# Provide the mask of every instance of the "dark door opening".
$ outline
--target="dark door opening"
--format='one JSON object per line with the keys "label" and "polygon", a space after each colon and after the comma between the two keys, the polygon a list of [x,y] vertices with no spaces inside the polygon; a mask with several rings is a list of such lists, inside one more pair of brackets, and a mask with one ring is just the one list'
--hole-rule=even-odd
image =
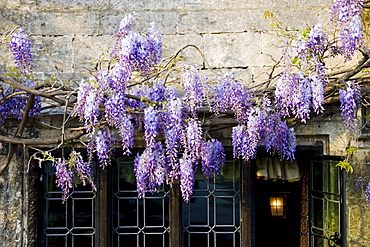
{"label": "dark door opening", "polygon": [[[294,247],[299,246],[300,236],[300,219],[301,215],[300,211],[301,199],[301,181],[293,182],[289,182],[261,180],[257,180],[255,184],[256,192],[256,247],[276,246],[277,247]],[[277,216],[274,217],[271,212],[270,201],[270,196],[274,195],[284,196],[286,205],[285,212],[285,216],[281,217]]]}
{"label": "dark door opening", "polygon": [[[308,210],[302,210],[302,205],[307,205],[308,197],[306,188],[308,188],[306,179],[308,174],[311,160],[314,156],[322,153],[322,146],[305,146],[299,148],[296,153],[297,169],[299,169],[299,174],[298,179],[289,181],[283,178],[270,179],[256,178],[254,183],[255,191],[255,247],[262,247],[270,246],[281,247],[294,247],[301,246],[302,235],[301,231],[306,232],[303,234],[308,234],[308,223],[307,219],[308,215]],[[270,198],[276,196],[284,198],[284,216],[273,216],[272,214]],[[307,222],[302,226],[300,223]],[[303,177],[305,178],[303,182]]]}

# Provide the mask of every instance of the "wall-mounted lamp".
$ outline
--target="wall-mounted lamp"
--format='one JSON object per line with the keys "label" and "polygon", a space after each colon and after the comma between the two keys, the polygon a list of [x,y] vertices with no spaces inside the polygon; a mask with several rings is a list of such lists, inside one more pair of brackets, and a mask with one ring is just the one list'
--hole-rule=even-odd
{"label": "wall-mounted lamp", "polygon": [[272,195],[274,196],[270,196],[270,201],[271,213],[272,217],[281,218],[285,218],[286,214],[285,216],[286,209],[285,211],[286,205],[286,199],[285,195]]}

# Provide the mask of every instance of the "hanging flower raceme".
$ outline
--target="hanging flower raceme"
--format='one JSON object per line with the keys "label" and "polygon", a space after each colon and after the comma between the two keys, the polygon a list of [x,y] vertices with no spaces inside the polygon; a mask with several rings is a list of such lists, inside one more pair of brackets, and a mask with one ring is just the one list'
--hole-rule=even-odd
{"label": "hanging flower raceme", "polygon": [[148,107],[144,109],[144,133],[146,144],[147,146],[151,146],[155,143],[155,139],[158,133],[158,127],[159,123],[158,112],[153,106],[148,106]]}
{"label": "hanging flower raceme", "polygon": [[13,53],[14,62],[21,73],[25,74],[29,74],[31,71],[32,66],[32,62],[31,43],[28,36],[24,31],[23,29],[19,29],[19,30],[13,33],[9,45]]}
{"label": "hanging flower raceme", "polygon": [[266,151],[273,155],[278,155],[280,159],[285,159],[290,160],[294,159],[294,155],[296,150],[296,140],[294,130],[293,128],[289,128],[286,122],[282,120],[282,118],[279,114],[275,113],[270,113],[268,119],[267,117],[265,132],[262,143],[265,145]]}
{"label": "hanging flower raceme", "polygon": [[167,167],[165,155],[163,148],[161,143],[155,141],[151,146],[147,147],[141,155],[137,155],[134,161],[134,170],[136,178],[137,188],[138,193],[140,198],[145,197],[145,192],[156,192],[159,186],[161,186],[165,180],[167,171]]}
{"label": "hanging flower raceme", "polygon": [[250,111],[249,118],[248,116],[247,129],[246,142],[244,145],[245,147],[244,152],[245,152],[244,156],[248,157],[247,160],[250,159],[255,159],[257,154],[257,148],[259,147],[261,138],[261,130],[265,128],[264,123],[265,118],[264,120],[263,117],[265,116],[260,113],[264,112],[258,107],[253,107]]}
{"label": "hanging flower raceme", "polygon": [[[309,110],[310,105],[307,105],[307,100],[310,96],[310,88],[302,85],[302,82],[306,82],[303,73],[289,73],[289,71],[285,71],[279,79],[276,85],[275,96],[276,107],[281,114],[286,117],[293,115],[295,117],[299,118],[304,122],[309,113],[307,110]],[[303,101],[300,100],[302,96]]]}
{"label": "hanging flower raceme", "polygon": [[217,114],[222,113],[220,112],[225,112],[230,109],[232,104],[230,94],[230,90],[232,86],[235,81],[234,77],[232,73],[228,73],[223,76],[223,77],[219,78],[219,83],[216,83],[214,87],[211,109],[211,110]]}
{"label": "hanging flower raceme", "polygon": [[224,112],[230,109],[233,111],[238,122],[238,123],[243,124],[247,122],[250,108],[254,103],[253,99],[253,95],[250,89],[241,84],[240,81],[235,80],[232,74],[225,74],[223,78],[220,79],[220,82],[215,85],[213,92],[212,102],[211,106],[213,112],[217,113]]}
{"label": "hanging flower raceme", "polygon": [[95,78],[91,78],[90,81],[83,81],[80,86],[78,91],[77,102],[74,108],[74,114],[79,115],[81,121],[84,120],[87,130],[90,131],[93,126],[98,123],[98,120],[101,115],[101,113],[99,109],[100,105],[104,103],[104,93],[100,89],[100,85],[96,82]]}
{"label": "hanging flower raceme", "polygon": [[116,41],[110,54],[111,58],[114,60],[118,60],[119,58],[119,52],[121,45],[121,40],[124,36],[128,35],[135,21],[135,18],[133,14],[128,14],[122,19],[120,23],[119,28],[116,34]]}
{"label": "hanging flower raceme", "polygon": [[149,24],[151,25],[150,26],[148,32],[148,39],[147,37],[148,42],[148,46],[150,57],[150,59],[153,65],[157,65],[159,62],[161,58],[162,54],[162,37],[160,32],[158,28],[156,28],[153,22]]}
{"label": "hanging flower raceme", "polygon": [[199,159],[201,156],[201,149],[203,144],[202,133],[201,123],[198,120],[194,119],[189,119],[189,122],[185,130],[185,146],[186,152],[190,158],[194,161]]}
{"label": "hanging flower raceme", "polygon": [[[11,39],[8,46],[12,49],[13,57],[17,69],[18,68],[19,72],[23,74],[22,79],[22,84],[28,87],[33,88],[35,83],[29,80],[25,75],[27,74],[29,75],[32,71],[32,62],[31,43],[27,34],[21,28],[11,34]],[[23,117],[24,112],[28,100],[29,94],[19,94],[22,91],[19,89],[9,88],[5,90],[0,98],[5,101],[0,105],[0,123],[2,124],[7,116],[14,116],[20,121]],[[28,115],[30,116],[39,114],[41,109],[40,97],[36,96],[33,103]],[[14,96],[13,93],[19,93],[18,96]]]}
{"label": "hanging flower raceme", "polygon": [[88,163],[84,161],[80,153],[73,150],[70,154],[70,158],[67,160],[61,158],[53,159],[52,165],[56,168],[55,175],[55,180],[57,187],[61,188],[62,194],[63,203],[69,198],[70,191],[73,187],[74,183],[74,179],[77,178],[81,181],[84,186],[90,184],[93,190],[97,190],[96,186],[93,180],[93,174],[92,167]]}
{"label": "hanging flower raceme", "polygon": [[326,36],[322,29],[321,25],[317,24],[310,32],[303,32],[298,39],[296,47],[286,44],[282,47],[283,62],[284,70],[276,85],[275,100],[278,111],[285,117],[294,117],[299,119],[305,123],[310,117],[312,107],[314,112],[319,113],[323,113],[324,107],[323,108],[326,79],[324,66],[321,60],[327,41]]}
{"label": "hanging flower raceme", "polygon": [[317,56],[321,56],[323,53],[324,52],[327,41],[327,37],[325,33],[323,31],[322,27],[320,23],[318,23],[312,28],[309,34],[307,42],[307,48],[310,49],[311,49],[313,55],[314,54],[317,58]]}
{"label": "hanging flower raceme", "polygon": [[183,157],[179,160],[180,166],[181,175],[180,178],[180,188],[182,195],[182,197],[185,202],[189,202],[190,200],[190,196],[192,195],[195,178],[195,174],[194,163],[193,158],[189,156],[185,153]]}
{"label": "hanging flower raceme", "polygon": [[189,112],[193,114],[193,116],[196,116],[196,110],[200,108],[203,104],[205,99],[205,91],[204,93],[205,87],[205,82],[207,78],[192,66],[186,67],[184,65],[183,70],[183,83],[185,92],[185,96],[183,97],[184,101],[184,106]]}
{"label": "hanging flower raceme", "polygon": [[203,174],[206,178],[210,178],[212,176],[216,176],[220,174],[222,166],[224,165],[225,161],[225,154],[224,149],[221,142],[218,141],[214,139],[213,139],[206,142],[204,142],[202,147],[201,154],[201,170]]}
{"label": "hanging flower raceme", "polygon": [[302,33],[298,40],[296,49],[297,57],[293,61],[294,64],[299,65],[300,69],[303,70],[311,69],[315,67],[317,62],[319,62],[325,50],[326,45],[327,41],[327,37],[322,28],[320,23],[318,23],[310,30],[307,35],[308,30]]}
{"label": "hanging flower raceme", "polygon": [[69,163],[73,165],[77,173],[79,180],[83,183],[84,187],[86,184],[90,184],[95,191],[97,190],[93,177],[93,172],[91,167],[88,163],[83,160],[83,158],[79,152],[73,151],[72,151],[70,155]]}
{"label": "hanging flower raceme", "polygon": [[257,154],[257,150],[260,145],[264,144],[264,140],[271,138],[270,135],[275,135],[275,132],[270,130],[271,126],[269,123],[270,105],[270,101],[266,98],[261,98],[262,102],[261,107],[251,107],[248,117],[248,122],[244,125],[239,125],[233,128],[232,135],[232,141],[234,157],[235,158],[239,157],[245,160],[254,159]]}
{"label": "hanging flower raceme", "polygon": [[314,111],[318,114],[324,112],[324,101],[325,87],[326,81],[325,76],[324,74],[320,74],[315,71],[313,73],[308,76],[308,81],[309,79],[311,85],[312,99],[312,107]]}
{"label": "hanging flower raceme", "polygon": [[274,149],[281,159],[292,160],[294,159],[294,155],[296,150],[296,139],[295,135],[294,130],[293,128],[288,128],[288,126],[286,122],[281,120],[278,116],[277,119],[276,117],[277,122],[275,126],[275,131],[276,135],[274,139]]}
{"label": "hanging flower raceme", "polygon": [[232,132],[232,136],[231,134],[232,139],[233,153],[233,157],[236,158],[240,157],[246,160],[248,159],[248,156],[245,155],[246,151],[246,142],[248,133],[245,125],[240,125],[233,127]]}
{"label": "hanging flower raceme", "polygon": [[126,87],[128,83],[132,73],[133,72],[129,69],[128,71],[127,67],[119,63],[116,63],[114,67],[110,70],[108,75],[107,75],[102,78],[104,80],[99,80],[101,85],[104,90],[111,90],[114,92],[118,92],[123,93],[126,91]]}
{"label": "hanging flower raceme", "polygon": [[355,50],[359,48],[362,44],[364,36],[363,31],[363,26],[361,20],[361,14],[363,6],[364,0],[335,0],[330,9],[331,18],[331,22],[339,29],[339,53],[343,55],[346,61],[350,60],[353,57]]}
{"label": "hanging flower raceme", "polygon": [[126,155],[131,153],[130,148],[132,148],[134,143],[134,127],[130,119],[130,115],[125,112],[127,107],[125,103],[126,99],[125,95],[121,93],[117,93],[112,95],[105,103],[105,118],[110,126],[114,126],[118,131],[119,135],[121,139],[122,149],[123,154]]}
{"label": "hanging flower raceme", "polygon": [[340,102],[341,114],[344,121],[344,125],[348,128],[352,130],[355,128],[356,111],[358,107],[361,102],[361,90],[359,85],[354,81],[348,81],[345,88],[339,90],[340,98]]}
{"label": "hanging flower raceme", "polygon": [[151,71],[151,67],[156,66],[160,61],[162,54],[162,39],[160,31],[155,26],[153,22],[147,31],[147,35],[143,35],[137,31],[132,29],[135,19],[133,15],[127,15],[122,21],[119,29],[116,35],[117,36],[117,40],[111,52],[111,57],[119,62],[116,65],[119,74],[123,74],[126,81],[130,79],[133,72],[135,70],[139,71],[142,75],[148,75]]}
{"label": "hanging flower raceme", "polygon": [[68,164],[64,159],[58,158],[53,162],[53,166],[54,166],[56,170],[55,174],[56,176],[55,180],[57,187],[59,187],[62,191],[62,196],[63,202],[67,200],[69,195],[70,189],[73,188],[73,173],[74,172],[69,169]]}
{"label": "hanging flower raceme", "polygon": [[225,88],[227,91],[229,95],[229,104],[231,104],[231,109],[234,113],[237,121],[242,124],[247,122],[248,121],[249,111],[254,102],[253,99],[253,95],[250,90],[250,89],[244,86],[238,81],[233,81],[235,82],[231,84],[229,88]]}
{"label": "hanging flower raceme", "polygon": [[270,98],[266,95],[264,95],[258,99],[257,104],[259,105],[258,109],[259,121],[258,126],[259,126],[258,130],[260,137],[262,141],[260,144],[263,145],[264,141],[267,137],[266,136],[270,133],[268,129],[270,128],[270,123],[269,121],[271,117],[270,116],[272,113],[272,107]]}
{"label": "hanging flower raceme", "polygon": [[183,109],[181,101],[179,98],[170,98],[166,103],[166,107],[167,111],[162,118],[164,122],[164,131],[166,150],[166,154],[169,160],[171,167],[171,171],[169,175],[171,178],[177,179],[180,173],[179,169],[178,156],[179,151],[183,144],[182,131],[183,133],[183,113],[182,109]]}
{"label": "hanging flower raceme", "polygon": [[100,163],[100,166],[105,167],[110,164],[111,156],[112,153],[117,142],[114,132],[108,129],[108,127],[104,127],[96,130],[91,134],[89,135],[91,136],[89,146],[90,144],[88,151],[92,157],[92,153],[96,152],[97,155]]}

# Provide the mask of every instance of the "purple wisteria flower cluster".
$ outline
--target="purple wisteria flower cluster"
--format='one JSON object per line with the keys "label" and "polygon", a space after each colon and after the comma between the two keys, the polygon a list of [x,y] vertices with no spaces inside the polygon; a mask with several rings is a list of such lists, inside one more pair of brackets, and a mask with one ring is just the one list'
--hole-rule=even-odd
{"label": "purple wisteria flower cluster", "polygon": [[82,182],[83,186],[90,184],[93,190],[97,190],[96,186],[94,182],[93,173],[91,165],[84,161],[80,153],[75,151],[72,151],[68,160],[61,158],[57,158],[53,160],[53,165],[56,169],[55,176],[56,176],[55,180],[56,184],[62,191],[62,199],[64,203],[69,197],[70,191],[73,187],[76,178]]}
{"label": "purple wisteria flower cluster", "polygon": [[134,170],[136,177],[137,188],[140,198],[145,197],[145,192],[156,192],[158,187],[162,185],[165,180],[167,172],[167,165],[165,153],[160,142],[156,142],[151,144],[151,146],[147,147],[141,155],[139,153],[136,157],[134,161]]}
{"label": "purple wisteria flower cluster", "polygon": [[335,0],[330,9],[331,15],[331,20],[336,26],[339,30],[339,44],[336,50],[339,54],[343,55],[346,61],[350,60],[353,56],[355,52],[362,44],[364,36],[362,23],[361,18],[361,13],[363,8],[364,0]]}
{"label": "purple wisteria flower cluster", "polygon": [[365,200],[368,205],[370,205],[370,182],[362,177],[358,177],[356,184],[355,189],[358,190],[362,188],[365,188]]}
{"label": "purple wisteria flower cluster", "polygon": [[91,165],[84,161],[83,158],[79,152],[73,151],[72,151],[70,155],[69,163],[73,166],[75,166],[75,171],[76,169],[77,176],[84,186],[88,184],[92,185],[93,190],[97,190],[96,186],[93,179],[93,173]]}
{"label": "purple wisteria flower cluster", "polygon": [[[10,77],[20,82],[24,85],[30,88],[34,88],[35,84],[31,79],[32,77],[31,73],[32,71],[32,62],[31,43],[28,36],[22,28],[12,33],[9,45],[13,54],[13,59],[15,63],[19,73]],[[20,121],[23,117],[26,106],[29,96],[30,95],[26,93],[22,93],[21,89],[9,87],[2,92],[0,99],[3,102],[0,105],[0,124],[2,125],[7,117],[13,116]],[[41,100],[39,96],[36,96],[31,107],[29,111],[28,116],[39,115],[41,110]]]}
{"label": "purple wisteria flower cluster", "polygon": [[56,170],[55,174],[56,176],[56,184],[62,191],[62,198],[65,202],[68,198],[70,190],[71,189],[73,188],[73,171],[70,170],[65,160],[61,158],[58,158],[54,161],[53,166],[54,166]]}
{"label": "purple wisteria flower cluster", "polygon": [[182,195],[183,200],[187,203],[190,199],[191,194],[192,196],[193,190],[192,190],[194,183],[196,170],[194,169],[194,165],[191,158],[186,155],[188,154],[186,154],[179,160],[180,166],[180,175],[181,173],[180,179],[181,183],[180,184],[180,188]]}
{"label": "purple wisteria flower cluster", "polygon": [[225,76],[220,78],[220,82],[215,85],[213,92],[212,103],[211,108],[213,112],[218,113],[226,112],[227,110],[231,110],[235,113],[235,117],[237,121],[241,124],[245,124],[248,120],[249,115],[249,111],[254,102],[253,98],[254,96],[250,90],[239,81],[235,80],[234,75],[228,72]]}
{"label": "purple wisteria flower cluster", "polygon": [[[282,51],[282,62],[284,69],[276,85],[275,98],[277,109],[284,117],[295,117],[305,123],[310,117],[311,112],[321,113],[325,110],[323,106],[324,100],[326,81],[324,65],[322,61],[324,54],[327,48],[331,52],[329,56],[334,57],[338,55],[343,55],[346,61],[350,60],[353,56],[356,49],[360,48],[363,38],[363,29],[361,21],[361,14],[363,6],[363,0],[335,0],[331,8],[331,23],[339,29],[339,45],[334,45],[330,43],[320,24],[315,25],[311,30],[305,30],[297,39],[295,46],[289,43],[284,44]],[[353,82],[348,82],[344,89],[340,89],[341,103],[341,109],[345,126],[350,129],[354,129],[354,112],[360,101],[360,88],[355,86]]]}
{"label": "purple wisteria flower cluster", "polygon": [[225,152],[222,143],[215,139],[212,139],[206,142],[203,142],[201,153],[201,170],[203,174],[206,178],[210,178],[210,177],[219,175],[223,166],[225,162]]}
{"label": "purple wisteria flower cluster", "polygon": [[184,89],[186,93],[184,97],[184,107],[191,113],[196,117],[196,110],[200,108],[203,104],[205,100],[205,90],[206,84],[205,82],[207,79],[203,74],[196,70],[194,66],[184,66],[183,83]]}
{"label": "purple wisteria flower cluster", "polygon": [[164,131],[166,151],[166,155],[168,158],[169,166],[170,166],[169,178],[173,183],[173,179],[178,179],[180,175],[180,168],[178,160],[180,148],[183,144],[183,128],[184,124],[183,119],[183,108],[181,100],[177,97],[171,97],[167,102],[167,113],[163,114],[162,118],[165,126]]}
{"label": "purple wisteria flower cluster", "polygon": [[20,28],[20,29],[12,34],[11,40],[9,43],[9,45],[13,53],[14,62],[16,63],[16,66],[19,71],[24,74],[28,74],[31,72],[32,66],[32,62],[31,43],[28,36],[23,29]]}
{"label": "purple wisteria flower cluster", "polygon": [[[9,88],[4,92],[3,96],[0,96],[0,100],[5,100],[0,106],[0,125],[3,125],[6,118],[12,116],[16,118],[17,120],[21,120],[23,117],[29,95],[25,93],[21,93],[22,90]],[[30,111],[28,112],[28,116],[39,115],[41,110],[41,104],[40,97],[36,96],[31,107]],[[35,87],[33,81],[24,81],[23,84],[31,88]],[[15,98],[10,96],[16,93],[19,93]]]}
{"label": "purple wisteria flower cluster", "polygon": [[346,84],[345,88],[340,90],[339,89],[341,114],[344,121],[344,125],[350,129],[352,130],[355,128],[356,112],[361,102],[361,98],[362,98],[360,86],[354,81],[347,81]]}
{"label": "purple wisteria flower cluster", "polygon": [[103,127],[103,128],[96,130],[92,135],[89,148],[88,150],[90,154],[90,155],[95,151],[99,159],[100,165],[104,167],[110,164],[111,156],[112,153],[117,143],[115,133],[107,128],[108,127]]}
{"label": "purple wisteria flower cluster", "polygon": [[[67,199],[70,190],[73,186],[73,179],[78,178],[84,185],[89,184],[96,190],[90,163],[95,154],[98,158],[100,166],[104,168],[110,164],[113,151],[121,144],[123,155],[131,154],[136,138],[143,141],[146,149],[134,159],[134,169],[139,197],[144,197],[147,192],[155,192],[166,182],[171,186],[175,179],[179,179],[183,199],[188,202],[193,192],[193,186],[196,172],[200,169],[206,179],[220,174],[225,161],[225,153],[222,143],[211,136],[211,131],[203,132],[201,108],[209,108],[210,112],[203,116],[232,114],[236,121],[231,133],[234,158],[249,160],[257,158],[259,148],[263,148],[272,155],[289,160],[294,159],[296,144],[294,129],[288,125],[287,118],[295,118],[304,123],[310,118],[312,112],[320,113],[324,112],[324,96],[327,79],[323,61],[327,51],[331,52],[330,56],[343,55],[346,61],[351,59],[356,51],[361,45],[364,37],[361,19],[363,0],[335,0],[331,8],[331,22],[335,24],[339,31],[339,44],[331,44],[320,23],[304,31],[283,46],[281,64],[283,68],[273,95],[270,90],[255,92],[241,81],[234,78],[233,73],[227,73],[217,81],[212,81],[195,65],[183,65],[179,68],[169,68],[174,60],[161,67],[162,49],[162,35],[152,22],[149,26],[136,28],[136,15],[129,14],[121,22],[115,37],[115,43],[110,53],[109,67],[97,70],[93,76],[80,84],[74,112],[84,123],[89,140],[87,145],[88,162],[84,161],[81,154],[73,151],[68,159],[55,159],[53,164],[56,169],[56,183],[62,190],[63,200]],[[20,29],[13,33],[9,44],[18,71],[15,79],[30,87],[34,87],[32,80],[32,61],[31,44],[28,35]],[[342,114],[345,126],[354,130],[356,109],[362,99],[359,85],[353,81],[348,81],[339,91]],[[18,89],[9,88],[4,91],[0,99],[4,101],[0,106],[0,123],[8,116],[14,116],[18,119],[22,119],[28,96],[24,93],[9,98],[13,93],[21,93]],[[181,73],[183,92],[179,93],[168,85],[168,77],[163,78],[162,72],[172,74],[172,70]],[[41,108],[40,97],[36,97],[29,115],[39,114]],[[370,183],[366,189],[367,201],[370,201]]]}
{"label": "purple wisteria flower cluster", "polygon": [[[142,34],[132,28],[136,18],[132,15],[127,15],[121,22],[116,38],[116,42],[111,53],[111,57],[115,64],[107,71],[97,71],[96,76],[82,83],[79,88],[77,102],[74,111],[84,123],[90,137],[89,152],[91,158],[93,153],[97,154],[102,165],[108,165],[113,147],[117,142],[116,132],[120,138],[124,154],[130,154],[130,148],[132,148],[134,143],[134,129],[133,116],[129,113],[139,108],[144,109],[145,135],[149,146],[153,142],[157,132],[156,108],[145,104],[135,99],[126,96],[134,91],[136,87],[128,89],[128,86],[131,82],[134,72],[144,76],[148,76],[152,68],[156,66],[160,59],[162,52],[162,44],[160,32],[153,24],[149,27],[147,34]],[[159,101],[164,93],[162,86],[158,84],[146,85],[145,90],[135,90],[145,93],[142,95],[135,94],[135,97],[140,97],[146,100],[152,100]],[[106,109],[104,115],[101,109]]]}
{"label": "purple wisteria flower cluster", "polygon": [[284,70],[276,85],[275,100],[277,108],[284,118],[291,116],[301,120],[303,122],[310,118],[311,108],[317,113],[321,113],[325,110],[323,106],[326,81],[324,65],[321,60],[326,44],[326,35],[323,31],[321,25],[317,24],[312,30],[303,32],[299,38],[295,47],[285,43],[282,50]]}
{"label": "purple wisteria flower cluster", "polygon": [[258,147],[264,146],[268,152],[269,152],[273,155],[277,154],[282,159],[293,160],[296,149],[296,143],[294,130],[288,127],[287,123],[277,114],[273,113],[270,108],[265,106],[263,107],[255,107],[250,111],[250,115],[246,125],[240,125],[233,127],[232,136],[233,154],[235,158],[239,157],[246,160],[252,159],[256,158]]}

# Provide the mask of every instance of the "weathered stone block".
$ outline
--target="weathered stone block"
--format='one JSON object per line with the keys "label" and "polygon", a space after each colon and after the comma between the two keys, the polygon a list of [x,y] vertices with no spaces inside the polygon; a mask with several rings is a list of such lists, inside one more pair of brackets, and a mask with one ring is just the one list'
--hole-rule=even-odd
{"label": "weathered stone block", "polygon": [[100,20],[99,13],[95,12],[88,12],[66,13],[43,12],[38,14],[37,18],[32,26],[31,32],[35,35],[62,36],[60,35],[95,35],[99,34]]}
{"label": "weathered stone block", "polygon": [[283,23],[283,27],[285,27],[289,30],[298,30],[305,29],[308,27],[313,26],[319,22],[324,26],[327,24],[327,20],[329,20],[329,15],[327,9],[326,11],[319,8],[306,9],[296,8],[280,8],[274,12],[277,19]]}
{"label": "weathered stone block", "polygon": [[[203,11],[181,12],[179,17],[178,30],[179,33],[211,33],[234,32],[242,32],[248,30],[247,23],[247,12],[244,10],[224,10],[222,11]],[[234,17],[238,16],[238,18]]]}
{"label": "weathered stone block", "polygon": [[39,10],[50,10],[54,11],[59,10],[68,11],[72,12],[77,10],[86,9],[92,9],[107,8],[109,5],[109,1],[93,0],[38,0],[36,3],[36,9]]}
{"label": "weathered stone block", "polygon": [[[369,245],[367,246],[370,246],[370,225],[367,221],[366,224],[364,221],[363,228],[363,238],[367,240],[368,240]],[[365,220],[370,219],[370,210],[366,209],[364,209],[363,216]]]}
{"label": "weathered stone block", "polygon": [[107,55],[114,42],[114,38],[110,36],[75,36],[65,35],[67,36],[49,37],[37,37],[34,40],[35,43],[42,44],[41,46],[46,47],[42,50],[34,49],[34,73],[39,74],[38,78],[47,76],[48,74],[59,73],[63,74],[64,73],[70,74],[72,73],[89,74],[89,70],[93,69],[97,63]]}
{"label": "weathered stone block", "polygon": [[299,1],[301,0],[285,0],[267,1],[259,0],[258,3],[259,3],[258,8],[263,8],[267,10],[271,10],[273,8],[278,8],[282,9],[287,8],[293,8],[293,7],[298,9],[312,7],[312,6],[319,7],[324,7],[328,6],[333,2],[329,0],[315,0],[311,1],[307,0]]}
{"label": "weathered stone block", "polygon": [[370,246],[370,241],[368,240],[364,240],[362,239],[358,241],[361,247],[366,247]]}
{"label": "weathered stone block", "polygon": [[[204,53],[204,41],[202,35],[193,34],[191,35],[163,35],[162,42],[165,47],[163,49],[163,59],[177,53],[181,48],[182,50],[179,55],[183,57],[186,63],[192,63],[201,65],[204,62],[201,53],[205,54]],[[188,45],[193,45],[199,48],[200,52],[194,47],[190,46],[186,48],[184,47]]]}
{"label": "weathered stone block", "polygon": [[348,243],[348,247],[360,247],[362,246],[353,241],[351,241]]}
{"label": "weathered stone block", "polygon": [[226,9],[230,9],[239,10],[245,8],[252,8],[257,6],[255,3],[259,1],[252,1],[244,0],[240,1],[232,0],[228,1],[222,0],[212,0],[208,1],[196,0],[191,0],[189,1],[185,0],[180,1],[182,2],[181,6],[183,10],[209,10]]}
{"label": "weathered stone block", "polygon": [[34,23],[36,19],[36,14],[28,11],[28,10],[21,9],[16,7],[12,7],[7,5],[0,5],[0,22],[1,24],[0,33],[4,33],[4,31],[8,29],[10,30],[18,26],[22,27],[24,29],[30,33],[31,27]]}
{"label": "weathered stone block", "polygon": [[122,0],[112,0],[109,2],[111,8],[118,11],[130,11],[128,12],[135,11],[160,11],[167,10],[176,9],[181,7],[181,1],[160,1],[144,0],[140,1]]}
{"label": "weathered stone block", "polygon": [[362,216],[362,210],[360,207],[356,206],[350,206],[352,207],[348,207],[348,229],[349,229],[348,233],[348,237],[352,239],[356,239],[360,237],[361,236]]}
{"label": "weathered stone block", "polygon": [[245,33],[238,33],[216,34],[204,34],[205,52],[205,56],[209,63],[211,67],[223,68],[230,67],[238,67],[255,66],[260,64],[261,59],[263,59],[263,56],[261,44],[261,34],[254,32],[249,32]]}
{"label": "weathered stone block", "polygon": [[73,68],[73,72],[80,71],[85,71],[85,74],[89,70],[93,69],[104,60],[109,59],[109,55],[116,39],[110,35],[104,35],[102,36],[75,36],[71,42],[71,47],[73,50],[73,57],[72,55],[73,60],[73,64],[71,64],[71,68]]}
{"label": "weathered stone block", "polygon": [[[136,16],[138,20],[146,26],[150,25],[148,23],[154,22],[156,26],[161,32],[161,33],[165,35],[170,34],[176,34],[177,32],[178,13],[174,12],[137,12]],[[101,20],[101,33],[111,35],[117,32],[119,25],[121,21],[127,13],[108,13],[102,15]],[[138,23],[137,26],[141,26]]]}

